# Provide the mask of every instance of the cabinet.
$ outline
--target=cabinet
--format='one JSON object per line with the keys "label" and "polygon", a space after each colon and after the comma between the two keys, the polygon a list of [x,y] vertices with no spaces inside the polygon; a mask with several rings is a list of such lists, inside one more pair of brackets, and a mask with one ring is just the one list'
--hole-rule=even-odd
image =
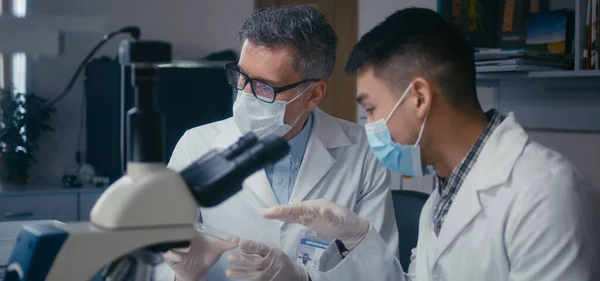
{"label": "cabinet", "polygon": [[66,189],[56,186],[32,186],[23,187],[12,187],[0,186],[0,222],[13,221],[55,220],[66,222],[89,221],[89,216],[92,208],[104,190],[100,188]]}
{"label": "cabinet", "polygon": [[90,219],[90,213],[94,205],[100,196],[102,194],[99,192],[83,192],[79,194],[79,210],[78,208],[79,216],[79,221],[89,221]]}
{"label": "cabinet", "polygon": [[42,196],[33,195],[9,196],[0,198],[0,221],[31,220],[43,220],[50,219],[59,220],[65,222],[71,222],[78,221],[77,194],[47,194]]}

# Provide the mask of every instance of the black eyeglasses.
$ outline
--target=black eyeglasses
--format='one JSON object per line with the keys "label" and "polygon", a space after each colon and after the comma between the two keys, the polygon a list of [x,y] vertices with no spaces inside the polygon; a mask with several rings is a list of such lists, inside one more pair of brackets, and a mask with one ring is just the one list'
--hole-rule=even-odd
{"label": "black eyeglasses", "polygon": [[237,62],[233,62],[225,65],[226,74],[227,80],[230,85],[238,90],[242,90],[250,83],[253,95],[260,100],[267,103],[274,103],[277,94],[294,88],[306,82],[315,82],[321,79],[306,79],[295,83],[280,87],[273,86],[263,81],[250,78],[237,67]]}

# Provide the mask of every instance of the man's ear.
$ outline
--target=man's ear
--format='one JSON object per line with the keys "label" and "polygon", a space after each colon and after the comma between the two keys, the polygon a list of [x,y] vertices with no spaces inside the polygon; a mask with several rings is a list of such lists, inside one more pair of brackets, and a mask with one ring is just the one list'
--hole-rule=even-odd
{"label": "man's ear", "polygon": [[323,98],[324,97],[327,85],[325,81],[316,81],[318,82],[314,82],[312,86],[309,86],[312,88],[309,93],[306,93],[310,96],[309,97],[307,101],[307,111],[309,111],[313,109],[318,106],[320,102]]}
{"label": "man's ear", "polygon": [[431,85],[428,81],[419,77],[415,79],[414,78],[413,83],[412,90],[417,99],[417,107],[416,105],[417,116],[420,120],[424,119],[431,106],[432,102],[432,98],[433,92]]}

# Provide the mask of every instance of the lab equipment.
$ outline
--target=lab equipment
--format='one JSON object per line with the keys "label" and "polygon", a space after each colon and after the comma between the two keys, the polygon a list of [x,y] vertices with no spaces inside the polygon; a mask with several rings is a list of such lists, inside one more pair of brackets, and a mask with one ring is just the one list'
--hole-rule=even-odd
{"label": "lab equipment", "polygon": [[272,136],[259,139],[251,133],[243,136],[235,143],[221,152],[213,149],[178,173],[165,167],[162,161],[162,115],[154,108],[153,91],[156,75],[156,64],[171,61],[171,45],[164,42],[156,41],[126,40],[118,47],[121,64],[131,66],[131,83],[135,85],[135,106],[128,111],[127,126],[128,161],[126,174],[110,186],[102,195],[92,209],[90,222],[68,224],[57,222],[46,224],[24,226],[20,234],[8,264],[4,281],[39,281],[89,280],[99,273],[101,278],[108,280],[148,280],[152,278],[152,268],[158,263],[157,253],[175,248],[187,247],[191,238],[197,234],[198,206],[211,207],[219,204],[240,190],[243,180],[267,164],[276,162],[289,152],[289,147],[283,139]]}
{"label": "lab equipment", "polygon": [[240,238],[232,234],[227,233],[208,226],[202,223],[197,223],[196,225],[196,229],[203,234],[228,242],[235,244],[239,242]]}
{"label": "lab equipment", "polygon": [[[157,70],[157,82],[155,88],[156,107],[165,116],[163,126],[164,139],[163,144],[163,159],[168,160],[179,138],[189,129],[231,117],[234,94],[225,77],[224,63],[218,62],[189,62],[171,63],[159,66]],[[133,88],[127,84],[122,87],[120,79],[130,79],[130,73],[129,66],[122,67],[117,59],[103,57],[93,60],[86,65],[84,73],[85,114],[84,121],[86,125],[85,136],[85,160],[94,167],[98,175],[108,177],[111,184],[124,174],[123,164],[128,160],[115,152],[122,150],[120,142],[107,142],[106,139],[119,139],[121,135],[125,134],[125,128],[121,128],[121,116],[126,115],[125,111],[133,106]],[[119,100],[124,96],[124,107],[115,101]]]}
{"label": "lab equipment", "polygon": [[20,231],[25,224],[45,224],[52,223],[52,220],[38,220],[34,221],[6,221],[0,222],[0,268],[3,272],[7,265],[12,251],[16,242],[16,240]]}

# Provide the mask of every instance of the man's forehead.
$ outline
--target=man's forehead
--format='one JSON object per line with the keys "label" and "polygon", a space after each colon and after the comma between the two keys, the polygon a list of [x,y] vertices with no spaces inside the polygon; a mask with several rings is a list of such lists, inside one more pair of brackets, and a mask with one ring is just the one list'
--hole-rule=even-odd
{"label": "man's forehead", "polygon": [[254,44],[247,40],[242,48],[242,50],[239,65],[246,74],[254,78],[261,79],[267,79],[273,81],[278,81],[285,80],[298,75],[293,66],[294,54],[289,48],[283,47],[268,47]]}
{"label": "man's forehead", "polygon": [[374,70],[374,68],[370,66],[364,66],[358,69],[357,69],[356,73],[357,81],[360,82],[374,82],[372,81],[375,77],[376,78]]}
{"label": "man's forehead", "polygon": [[391,93],[392,89],[387,82],[380,78],[374,75],[373,69],[367,69],[363,68],[363,71],[358,74],[357,79],[357,101],[360,97],[361,100],[371,100],[376,98],[382,94]]}
{"label": "man's forehead", "polygon": [[279,63],[284,64],[284,63],[291,66],[294,59],[295,51],[290,47],[282,45],[272,46],[268,46],[256,44],[246,40],[242,48],[241,56],[250,55],[256,57],[260,57],[266,60]]}
{"label": "man's forehead", "polygon": [[373,86],[378,82],[379,82],[373,74],[373,71],[369,68],[361,68],[357,73],[357,77],[356,75],[357,81],[357,85],[359,89],[362,88],[369,88]]}

